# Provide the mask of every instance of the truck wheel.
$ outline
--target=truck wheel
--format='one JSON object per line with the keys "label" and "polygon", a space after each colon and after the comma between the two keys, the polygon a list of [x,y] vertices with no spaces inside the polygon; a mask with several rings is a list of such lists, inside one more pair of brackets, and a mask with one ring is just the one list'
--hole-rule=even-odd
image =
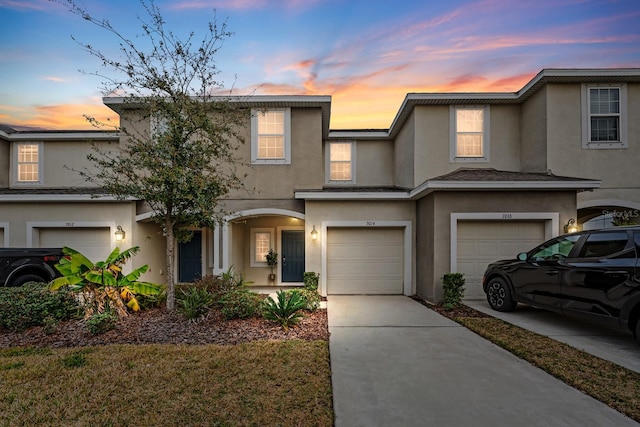
{"label": "truck wheel", "polygon": [[635,338],[639,345],[640,343],[640,320],[639,318],[636,322],[635,329]]}
{"label": "truck wheel", "polygon": [[28,282],[38,282],[43,283],[48,281],[39,276],[34,274],[27,274],[25,275],[19,276],[13,280],[12,279],[11,286],[20,286]]}

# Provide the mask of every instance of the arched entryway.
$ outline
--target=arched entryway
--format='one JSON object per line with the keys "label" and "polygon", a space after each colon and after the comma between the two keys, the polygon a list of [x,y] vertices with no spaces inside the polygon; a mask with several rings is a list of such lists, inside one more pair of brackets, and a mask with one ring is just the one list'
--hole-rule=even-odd
{"label": "arched entryway", "polygon": [[579,205],[577,222],[583,230],[607,228],[624,225],[640,224],[640,204],[621,200],[602,200],[589,202]]}
{"label": "arched entryway", "polygon": [[[214,242],[218,242],[218,250],[214,250],[214,254],[219,254],[218,273],[233,267],[234,272],[242,274],[245,281],[251,282],[253,286],[288,286],[302,284],[305,267],[305,217],[303,213],[289,210],[265,208],[240,211],[228,216],[224,226],[214,234]],[[277,254],[277,265],[272,268],[267,264],[266,255],[270,249]]]}

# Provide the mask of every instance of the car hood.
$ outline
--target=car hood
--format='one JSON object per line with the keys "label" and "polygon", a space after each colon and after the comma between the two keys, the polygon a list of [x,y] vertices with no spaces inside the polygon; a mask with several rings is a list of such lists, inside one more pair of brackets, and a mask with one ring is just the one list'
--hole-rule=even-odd
{"label": "car hood", "polygon": [[496,269],[494,268],[502,269],[506,267],[508,267],[521,264],[524,262],[519,260],[516,258],[512,258],[514,259],[502,260],[496,261],[488,265],[487,269]]}

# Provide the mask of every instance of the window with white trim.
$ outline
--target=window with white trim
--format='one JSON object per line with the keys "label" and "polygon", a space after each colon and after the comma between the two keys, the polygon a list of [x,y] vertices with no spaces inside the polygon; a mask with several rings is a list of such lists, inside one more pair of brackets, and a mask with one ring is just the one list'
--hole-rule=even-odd
{"label": "window with white trim", "polygon": [[451,106],[450,111],[451,132],[450,151],[450,162],[489,162],[489,106],[477,107],[478,106],[469,107]]}
{"label": "window with white trim", "polygon": [[260,267],[267,266],[266,256],[269,250],[273,248],[273,229],[269,228],[251,228],[251,267]]}
{"label": "window with white trim", "polygon": [[256,109],[252,110],[251,121],[251,152],[253,164],[291,164],[290,109]]}
{"label": "window with white trim", "polygon": [[328,144],[329,151],[328,156],[328,165],[329,177],[327,181],[337,183],[351,183],[355,182],[355,142],[332,142]]}
{"label": "window with white trim", "polygon": [[14,165],[15,169],[14,180],[16,184],[38,184],[42,183],[42,143],[16,143],[15,146]]}
{"label": "window with white trim", "polygon": [[150,118],[150,135],[152,138],[156,138],[160,136],[165,134],[169,129],[169,125],[168,120],[166,116],[160,113],[153,113]]}
{"label": "window with white trim", "polygon": [[618,85],[582,85],[582,116],[583,147],[588,149],[595,148],[627,148],[626,133],[626,84]]}

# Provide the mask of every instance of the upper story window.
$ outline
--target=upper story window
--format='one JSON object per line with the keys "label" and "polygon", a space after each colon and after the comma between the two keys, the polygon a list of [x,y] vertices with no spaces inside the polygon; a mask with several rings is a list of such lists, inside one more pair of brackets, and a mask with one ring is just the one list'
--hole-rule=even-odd
{"label": "upper story window", "polygon": [[627,148],[626,133],[626,84],[618,85],[582,85],[582,148]]}
{"label": "upper story window", "polygon": [[156,138],[166,133],[169,129],[169,125],[167,117],[159,113],[153,113],[150,118],[150,133],[152,138]]}
{"label": "upper story window", "polygon": [[41,183],[42,177],[42,143],[15,143],[15,150],[14,162],[15,174],[15,184],[37,184]]}
{"label": "upper story window", "polygon": [[328,165],[329,177],[327,181],[337,183],[355,183],[355,143],[351,142],[332,142],[328,144],[329,151],[328,156]]}
{"label": "upper story window", "polygon": [[251,148],[252,164],[291,164],[291,158],[290,115],[290,109],[254,109],[252,112],[251,127]]}
{"label": "upper story window", "polygon": [[464,107],[452,106],[450,110],[451,133],[450,150],[450,162],[489,162],[489,107]]}

